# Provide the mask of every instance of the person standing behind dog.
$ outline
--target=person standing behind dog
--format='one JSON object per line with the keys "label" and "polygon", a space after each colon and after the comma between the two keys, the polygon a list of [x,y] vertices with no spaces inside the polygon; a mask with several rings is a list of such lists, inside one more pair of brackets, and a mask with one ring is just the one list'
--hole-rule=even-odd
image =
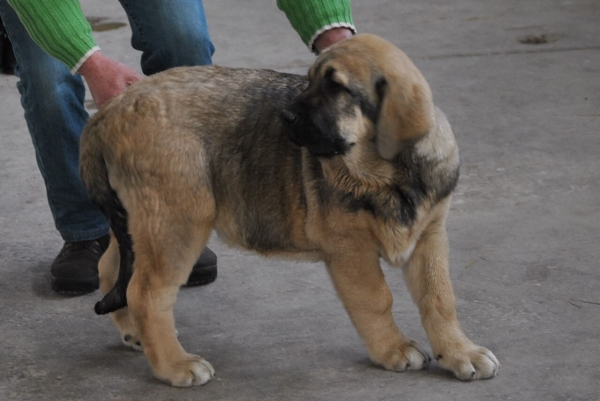
{"label": "person standing behind dog", "polygon": [[[78,164],[80,135],[89,116],[84,107],[85,89],[82,78],[87,82],[91,95],[98,107],[141,78],[138,73],[122,64],[103,55],[93,38],[92,30],[83,13],[78,0],[0,0],[0,15],[13,45],[17,61],[15,73],[20,79],[17,85],[29,131],[34,145],[38,166],[45,182],[48,200],[56,227],[65,242],[63,247],[51,265],[52,288],[58,293],[76,295],[88,293],[98,288],[98,260],[107,247],[109,226],[104,216],[90,200],[79,177]],[[142,52],[141,67],[144,74],[149,75],[174,67],[211,64],[214,47],[209,34],[202,0],[120,0],[130,22],[133,48]],[[278,0],[277,5],[286,15],[291,24],[311,51],[318,53],[334,43],[351,36],[356,32],[352,20],[350,0]],[[216,255],[206,247],[191,274],[187,285],[210,284],[216,277]]]}

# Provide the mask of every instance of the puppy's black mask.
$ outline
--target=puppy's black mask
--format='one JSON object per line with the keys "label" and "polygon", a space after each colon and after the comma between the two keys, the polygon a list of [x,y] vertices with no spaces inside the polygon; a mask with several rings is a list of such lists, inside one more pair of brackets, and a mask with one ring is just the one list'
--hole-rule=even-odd
{"label": "puppy's black mask", "polygon": [[347,114],[352,118],[354,112],[347,99],[340,98],[341,90],[329,82],[322,84],[311,84],[306,90],[296,97],[288,107],[282,111],[282,117],[287,126],[290,139],[299,146],[304,147],[314,156],[328,158],[339,155],[345,155],[353,145],[345,140],[340,134],[339,119]]}
{"label": "puppy's black mask", "polygon": [[328,120],[321,118],[312,119],[308,113],[298,111],[294,113],[293,108],[288,108],[281,113],[284,120],[289,126],[289,136],[291,140],[299,146],[307,148],[308,151],[315,156],[329,158],[338,155],[344,155],[352,146],[337,133],[337,127]]}

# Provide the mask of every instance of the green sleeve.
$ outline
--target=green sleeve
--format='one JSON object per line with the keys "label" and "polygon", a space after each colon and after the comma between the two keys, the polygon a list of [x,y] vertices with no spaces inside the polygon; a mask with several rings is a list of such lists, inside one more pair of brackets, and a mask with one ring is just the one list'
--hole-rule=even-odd
{"label": "green sleeve", "polygon": [[72,72],[76,72],[82,62],[93,52],[98,48],[92,36],[92,30],[82,11],[78,0],[8,0],[9,4],[14,8],[23,24],[34,41],[47,52],[51,55],[65,63]]}
{"label": "green sleeve", "polygon": [[313,42],[320,34],[329,29],[336,27],[346,27],[351,29],[356,32],[353,21],[351,10],[351,0],[277,0],[277,5],[286,15],[292,26],[296,31],[304,43],[313,51]]}

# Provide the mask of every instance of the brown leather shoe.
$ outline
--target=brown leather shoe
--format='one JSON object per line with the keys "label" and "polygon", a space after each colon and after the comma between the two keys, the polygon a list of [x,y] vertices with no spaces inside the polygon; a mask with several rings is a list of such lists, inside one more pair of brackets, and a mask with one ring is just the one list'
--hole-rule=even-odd
{"label": "brown leather shoe", "polygon": [[[72,242],[66,242],[51,266],[51,280],[52,288],[55,292],[66,295],[83,295],[99,289],[98,266],[98,261],[108,246],[111,237],[107,235],[95,240]],[[209,248],[205,248],[194,266],[186,284],[189,287],[209,284],[217,279],[217,256]]]}
{"label": "brown leather shoe", "polygon": [[213,251],[206,247],[196,262],[185,286],[189,287],[209,284],[216,280],[217,276],[217,257]]}
{"label": "brown leather shoe", "polygon": [[52,289],[56,292],[67,295],[80,295],[92,292],[99,288],[98,267],[98,261],[108,246],[111,236],[107,235],[95,240],[71,242],[66,242],[58,255],[51,265],[51,281]]}

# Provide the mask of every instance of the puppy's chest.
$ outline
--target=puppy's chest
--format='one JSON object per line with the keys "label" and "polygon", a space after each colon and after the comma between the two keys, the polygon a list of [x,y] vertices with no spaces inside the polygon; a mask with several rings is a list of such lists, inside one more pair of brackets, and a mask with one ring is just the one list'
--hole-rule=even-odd
{"label": "puppy's chest", "polygon": [[422,232],[428,223],[437,204],[434,200],[423,194],[405,194],[392,194],[387,198],[382,193],[376,198],[378,203],[373,202],[367,206],[360,207],[356,211],[356,205],[350,207],[346,206],[348,220],[365,218],[369,223],[364,225],[370,227],[375,242],[378,246],[381,257],[394,266],[401,267],[410,260]]}
{"label": "puppy's chest", "polygon": [[419,216],[413,225],[409,227],[388,224],[379,226],[376,234],[379,246],[379,252],[381,257],[389,264],[396,267],[404,267],[406,263],[410,261],[418,246],[423,233],[435,218],[444,218],[439,212],[438,208],[433,208],[437,210],[429,209],[420,210]]}
{"label": "puppy's chest", "polygon": [[402,267],[409,261],[416,246],[417,240],[413,238],[407,237],[399,241],[389,244],[388,247],[384,248],[381,256],[391,265],[398,267]]}

